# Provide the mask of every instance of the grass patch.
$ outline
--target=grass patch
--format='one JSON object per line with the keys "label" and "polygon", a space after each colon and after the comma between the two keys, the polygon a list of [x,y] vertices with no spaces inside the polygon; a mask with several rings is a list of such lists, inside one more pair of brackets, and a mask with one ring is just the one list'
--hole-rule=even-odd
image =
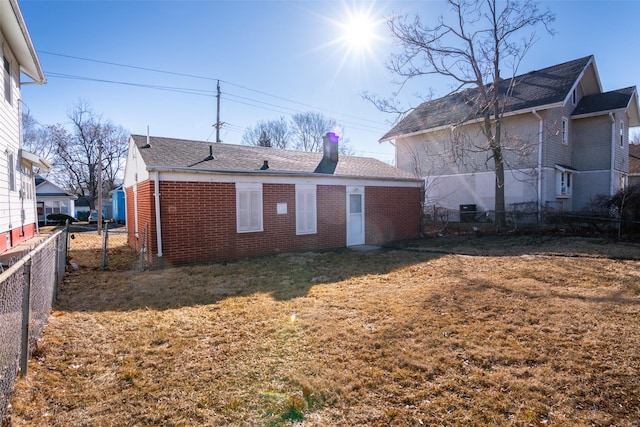
{"label": "grass patch", "polygon": [[412,243],[413,252],[366,252],[344,251],[286,254],[231,263],[142,272],[102,272],[86,269],[68,274],[36,358],[30,361],[29,376],[18,381],[10,413],[14,425],[117,426],[135,425],[378,426],[453,425],[636,425],[640,411],[640,262],[630,243],[601,244],[570,239],[554,246],[549,240],[516,245],[479,239],[451,242],[452,247],[426,240]]}

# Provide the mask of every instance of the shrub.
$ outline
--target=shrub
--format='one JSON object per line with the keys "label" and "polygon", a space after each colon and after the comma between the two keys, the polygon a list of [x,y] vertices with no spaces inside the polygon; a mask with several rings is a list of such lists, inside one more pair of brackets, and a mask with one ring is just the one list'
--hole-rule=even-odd
{"label": "shrub", "polygon": [[77,219],[73,217],[66,214],[60,213],[53,213],[46,216],[48,222],[56,222],[59,224],[65,224],[68,219],[69,223],[77,222]]}

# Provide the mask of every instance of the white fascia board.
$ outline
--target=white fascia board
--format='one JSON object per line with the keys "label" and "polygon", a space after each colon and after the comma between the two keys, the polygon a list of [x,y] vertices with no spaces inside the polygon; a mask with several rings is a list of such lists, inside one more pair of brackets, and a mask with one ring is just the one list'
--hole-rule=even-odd
{"label": "white fascia board", "polygon": [[594,112],[577,115],[573,116],[573,115],[569,117],[572,119],[580,119],[594,117],[605,115],[607,115],[611,113],[622,112],[626,111],[626,109],[612,109],[610,110],[605,110]]}
{"label": "white fascia board", "polygon": [[148,167],[152,179],[157,173],[160,181],[197,182],[220,182],[229,183],[258,182],[272,184],[305,184],[328,185],[358,185],[400,187],[414,187],[419,188],[422,184],[422,179],[415,179],[368,177],[357,177],[337,176],[324,174],[298,173],[255,172],[239,171],[216,171],[161,167]]}
{"label": "white fascia board", "polygon": [[[438,131],[449,129],[454,125],[451,124],[447,124],[436,127],[421,130],[405,134],[400,134],[379,140],[380,143],[388,141],[396,140],[400,138],[406,138],[419,135],[426,134]],[[532,113],[534,111],[540,111],[562,106],[563,102],[559,102],[551,104],[543,105],[515,111],[503,114],[503,118]],[[456,126],[464,126],[481,122],[484,118],[479,118],[471,120],[459,124]]]}
{"label": "white fascia board", "polygon": [[19,154],[22,160],[25,160],[33,165],[42,169],[48,172],[52,169],[52,165],[45,159],[40,157],[39,156],[24,149],[20,149]]}
{"label": "white fascia board", "polygon": [[18,4],[17,0],[0,1],[0,30],[6,38],[10,47],[17,59],[20,66],[20,70],[38,84],[42,84],[46,83],[46,79],[40,63],[23,17]]}

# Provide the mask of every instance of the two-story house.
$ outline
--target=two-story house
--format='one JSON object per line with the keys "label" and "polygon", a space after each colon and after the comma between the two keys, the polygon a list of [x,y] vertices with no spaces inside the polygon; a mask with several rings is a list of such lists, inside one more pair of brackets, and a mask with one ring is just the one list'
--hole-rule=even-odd
{"label": "two-story house", "polygon": [[[604,92],[593,55],[502,80],[503,105],[502,138],[505,167],[505,206],[507,210],[527,206],[541,212],[547,209],[570,211],[583,209],[598,195],[612,195],[627,183],[629,168],[629,127],[640,126],[637,89],[633,87]],[[467,90],[422,103],[381,138],[381,142],[389,141],[395,145],[397,166],[425,180],[425,203],[457,210],[464,206],[475,206],[480,211],[493,211],[495,200],[495,170],[491,152],[487,151],[478,111],[473,107],[477,89]]]}
{"label": "two-story house", "polygon": [[36,202],[33,170],[34,166],[46,170],[51,167],[46,161],[22,148],[21,103],[21,76],[25,75],[36,83],[44,84],[46,80],[17,1],[13,0],[2,0],[0,4],[0,55],[2,63],[0,74],[0,253],[34,236],[37,232]]}

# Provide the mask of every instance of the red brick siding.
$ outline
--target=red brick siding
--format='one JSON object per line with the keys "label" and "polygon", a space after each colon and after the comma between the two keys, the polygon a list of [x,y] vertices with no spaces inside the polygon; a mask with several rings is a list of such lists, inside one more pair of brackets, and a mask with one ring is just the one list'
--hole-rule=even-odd
{"label": "red brick siding", "polygon": [[419,238],[420,226],[420,188],[384,187],[365,187],[365,243],[374,245],[387,243],[396,240]]}
{"label": "red brick siding", "polygon": [[155,202],[153,194],[154,192],[154,182],[148,180],[137,184],[138,222],[138,235],[134,235],[135,229],[134,201],[133,192],[133,187],[126,189],[127,209],[127,228],[129,233],[129,245],[139,250],[141,243],[140,239],[148,224],[150,237],[147,238],[150,253],[155,255],[157,252],[157,242],[155,236]]}
{"label": "red brick siding", "polygon": [[[35,236],[36,232],[36,223],[32,223],[9,230],[12,247],[18,244]],[[6,232],[0,235],[0,253],[10,249],[7,244],[7,236]]]}
{"label": "red brick siding", "polygon": [[[219,183],[160,181],[163,257],[165,265],[229,260],[253,256],[300,250],[310,250],[341,247],[346,246],[346,188],[342,186],[319,185],[316,189],[317,219],[317,234],[296,236],[295,184],[263,184],[263,232],[236,233],[236,187],[234,183]],[[365,194],[367,214],[367,243],[380,243],[392,240],[416,237],[418,233],[419,189],[390,188],[382,191],[375,187],[367,187]],[[150,241],[152,254],[157,255],[153,190],[153,182],[147,181],[138,185],[138,215],[141,232],[146,222],[150,225],[151,237]],[[126,189],[128,230],[133,232],[133,189]],[[277,203],[287,203],[287,214],[277,214]],[[380,220],[375,213],[378,208],[385,209]],[[415,219],[402,217],[399,213],[410,213]]]}

